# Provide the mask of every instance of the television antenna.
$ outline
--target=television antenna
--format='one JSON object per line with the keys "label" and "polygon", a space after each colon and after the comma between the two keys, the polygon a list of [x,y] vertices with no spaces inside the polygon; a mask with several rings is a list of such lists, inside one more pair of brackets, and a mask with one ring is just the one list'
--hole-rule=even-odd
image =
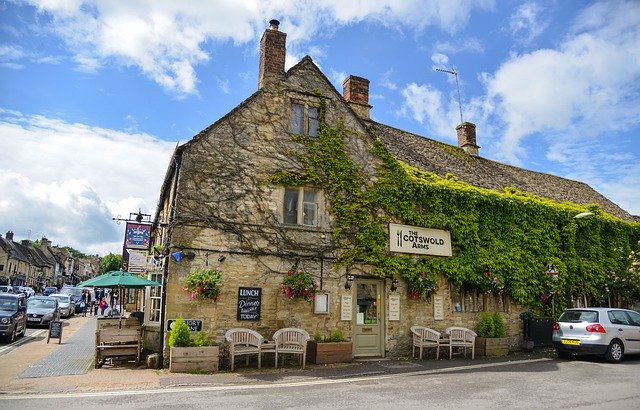
{"label": "television antenna", "polygon": [[462,111],[460,92],[459,84],[458,79],[458,73],[454,67],[452,70],[442,69],[437,68],[434,70],[441,72],[447,73],[453,75],[455,78],[457,89],[458,101],[460,113],[461,124],[464,123]]}

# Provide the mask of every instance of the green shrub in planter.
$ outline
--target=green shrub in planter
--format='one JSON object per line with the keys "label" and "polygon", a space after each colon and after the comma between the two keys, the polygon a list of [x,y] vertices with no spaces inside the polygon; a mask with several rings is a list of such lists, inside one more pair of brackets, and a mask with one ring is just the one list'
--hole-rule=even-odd
{"label": "green shrub in planter", "polygon": [[331,334],[329,340],[329,342],[341,342],[345,341],[345,340],[342,333],[340,329],[335,329]]}
{"label": "green shrub in planter", "polygon": [[214,341],[210,339],[209,339],[204,331],[199,331],[196,335],[193,342],[196,347],[215,346],[219,345]]}
{"label": "green shrub in planter", "polygon": [[192,346],[191,339],[190,330],[188,326],[183,319],[178,319],[172,323],[173,325],[169,335],[169,347],[187,347]]}
{"label": "green shrub in planter", "polygon": [[487,312],[486,314],[485,312],[476,326],[476,332],[479,337],[490,338],[494,337],[495,331],[495,325],[494,321],[493,314]]}

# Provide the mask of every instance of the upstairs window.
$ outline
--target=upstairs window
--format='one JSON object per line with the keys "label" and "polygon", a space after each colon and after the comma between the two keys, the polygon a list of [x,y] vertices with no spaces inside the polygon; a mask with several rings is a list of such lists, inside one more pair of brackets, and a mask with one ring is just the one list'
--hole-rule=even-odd
{"label": "upstairs window", "polygon": [[293,103],[291,107],[291,133],[298,134],[308,135],[313,137],[317,137],[318,127],[318,108],[297,103]]}
{"label": "upstairs window", "polygon": [[306,188],[286,188],[284,193],[283,214],[283,222],[286,224],[294,224],[308,226],[318,226],[318,194],[317,190]]}

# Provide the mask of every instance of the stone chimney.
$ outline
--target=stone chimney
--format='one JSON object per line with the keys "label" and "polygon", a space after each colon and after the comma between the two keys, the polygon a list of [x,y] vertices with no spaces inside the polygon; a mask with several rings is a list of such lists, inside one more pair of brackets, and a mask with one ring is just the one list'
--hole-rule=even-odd
{"label": "stone chimney", "polygon": [[286,44],[286,33],[278,31],[279,25],[279,21],[274,19],[270,21],[270,27],[264,33],[260,42],[260,51],[259,80],[258,87],[260,90],[268,79],[274,79],[278,80],[284,77],[285,70]]}
{"label": "stone chimney", "polygon": [[41,246],[40,244],[41,249],[45,249],[51,246],[51,241],[47,239],[47,238],[43,236],[41,240]]}
{"label": "stone chimney", "polygon": [[31,245],[31,241],[27,239],[23,239],[21,242],[22,245],[26,247],[30,246]]}
{"label": "stone chimney", "polygon": [[476,143],[476,125],[472,123],[468,122],[464,122],[456,127],[458,141],[458,145],[468,154],[474,156],[479,156],[479,147]]}
{"label": "stone chimney", "polygon": [[351,75],[343,81],[343,96],[346,101],[359,117],[366,119],[370,119],[370,109],[372,108],[369,104],[369,87],[370,81],[364,78]]}
{"label": "stone chimney", "polygon": [[11,241],[13,241],[14,233],[11,231],[7,231],[6,235],[5,236],[6,240]]}

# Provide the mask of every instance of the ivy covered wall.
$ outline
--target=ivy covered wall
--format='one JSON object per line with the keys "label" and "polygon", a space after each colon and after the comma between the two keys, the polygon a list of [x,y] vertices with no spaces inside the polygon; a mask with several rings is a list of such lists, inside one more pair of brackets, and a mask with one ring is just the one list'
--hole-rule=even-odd
{"label": "ivy covered wall", "polygon": [[[368,138],[346,129],[340,121],[334,126],[325,125],[321,115],[321,127],[317,138],[302,136],[293,137],[303,147],[299,152],[288,152],[304,165],[304,173],[287,171],[277,172],[271,179],[270,183],[286,186],[312,185],[322,187],[330,200],[330,212],[334,222],[333,239],[342,249],[338,263],[343,266],[357,261],[373,265],[375,275],[383,277],[401,277],[410,283],[418,281],[419,275],[441,273],[454,285],[470,284],[484,288],[488,271],[499,278],[504,291],[517,302],[540,312],[545,310],[545,299],[553,296],[557,312],[570,305],[571,298],[587,296],[600,300],[614,293],[620,304],[640,300],[640,270],[637,255],[640,250],[640,224],[626,222],[601,211],[597,204],[585,207],[571,203],[559,203],[512,189],[501,192],[474,187],[450,175],[443,177],[408,166],[390,155],[378,141],[371,141],[371,154],[379,159],[376,179],[368,179],[360,172],[357,162],[348,155],[347,138]],[[401,255],[388,253],[388,222],[447,230],[451,232],[454,256],[449,258]],[[547,264],[553,264],[559,272],[556,282],[546,272]],[[587,211],[594,213],[593,219],[574,219],[575,215]]]}

